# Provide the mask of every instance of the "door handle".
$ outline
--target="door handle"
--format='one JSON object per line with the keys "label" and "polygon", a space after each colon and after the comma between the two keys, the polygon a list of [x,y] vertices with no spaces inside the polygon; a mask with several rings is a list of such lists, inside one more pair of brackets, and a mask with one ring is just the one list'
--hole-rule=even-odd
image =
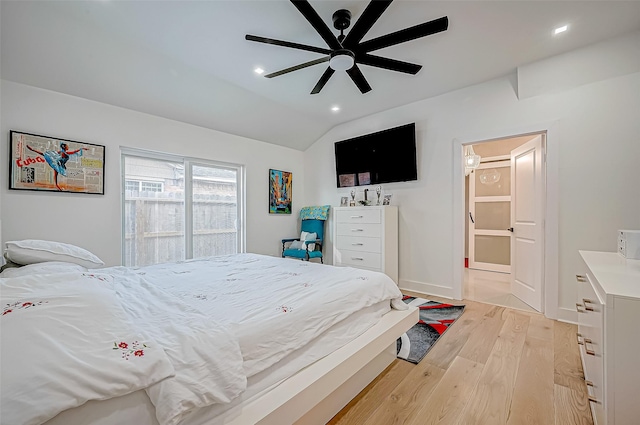
{"label": "door handle", "polygon": [[508,230],[508,231],[513,233],[514,232],[514,228],[512,227],[505,229]]}
{"label": "door handle", "polygon": [[469,212],[469,216],[472,223],[475,224],[475,221],[474,220],[471,212]]}

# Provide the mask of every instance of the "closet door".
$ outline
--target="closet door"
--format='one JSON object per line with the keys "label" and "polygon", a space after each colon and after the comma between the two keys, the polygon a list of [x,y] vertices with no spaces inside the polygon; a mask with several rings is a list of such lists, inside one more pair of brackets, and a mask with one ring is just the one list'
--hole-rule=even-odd
{"label": "closet door", "polygon": [[510,161],[499,161],[480,165],[469,177],[469,268],[483,270],[507,273],[511,273],[511,232],[507,229],[511,228],[511,178]]}

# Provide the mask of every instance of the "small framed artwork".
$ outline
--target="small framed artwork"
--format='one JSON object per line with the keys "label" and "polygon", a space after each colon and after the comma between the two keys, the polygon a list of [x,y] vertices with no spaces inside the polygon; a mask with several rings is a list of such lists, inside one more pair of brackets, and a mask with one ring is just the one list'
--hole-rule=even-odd
{"label": "small framed artwork", "polygon": [[291,214],[292,210],[292,173],[278,170],[270,169],[269,172],[269,214]]}
{"label": "small framed artwork", "polygon": [[337,187],[351,187],[356,185],[356,174],[340,174],[338,177],[339,186]]}
{"label": "small framed artwork", "polygon": [[385,194],[383,198],[383,205],[390,205],[391,197],[392,199],[392,194]]}
{"label": "small framed artwork", "polygon": [[340,206],[343,207],[348,206],[348,197],[344,196],[345,197],[341,197],[341,201]]}
{"label": "small framed artwork", "polygon": [[57,138],[14,131],[10,131],[10,140],[9,189],[18,190],[48,191],[93,194],[104,195],[105,146],[90,143]]}

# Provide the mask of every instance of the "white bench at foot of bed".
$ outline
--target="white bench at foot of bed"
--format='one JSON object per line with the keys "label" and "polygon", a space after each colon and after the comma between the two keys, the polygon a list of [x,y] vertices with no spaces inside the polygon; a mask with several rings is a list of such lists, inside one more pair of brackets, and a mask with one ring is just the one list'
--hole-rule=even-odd
{"label": "white bench at foot of bed", "polygon": [[224,423],[231,425],[245,425],[249,424],[272,425],[295,424],[299,425],[316,424],[325,424],[390,364],[396,357],[396,339],[418,322],[418,309],[412,308],[404,311],[393,310],[383,316],[378,323],[350,343],[304,369],[261,396],[245,404],[240,415]]}

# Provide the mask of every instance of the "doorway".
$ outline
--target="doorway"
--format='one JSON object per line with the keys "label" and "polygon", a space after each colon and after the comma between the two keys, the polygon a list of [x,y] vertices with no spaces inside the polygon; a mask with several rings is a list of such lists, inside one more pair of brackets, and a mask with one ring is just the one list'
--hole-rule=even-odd
{"label": "doorway", "polygon": [[472,147],[473,153],[480,156],[480,164],[474,170],[466,170],[465,185],[465,266],[462,285],[464,297],[472,300],[530,311],[543,312],[544,308],[544,201],[545,197],[544,162],[545,133],[530,134],[476,142],[464,145]]}

